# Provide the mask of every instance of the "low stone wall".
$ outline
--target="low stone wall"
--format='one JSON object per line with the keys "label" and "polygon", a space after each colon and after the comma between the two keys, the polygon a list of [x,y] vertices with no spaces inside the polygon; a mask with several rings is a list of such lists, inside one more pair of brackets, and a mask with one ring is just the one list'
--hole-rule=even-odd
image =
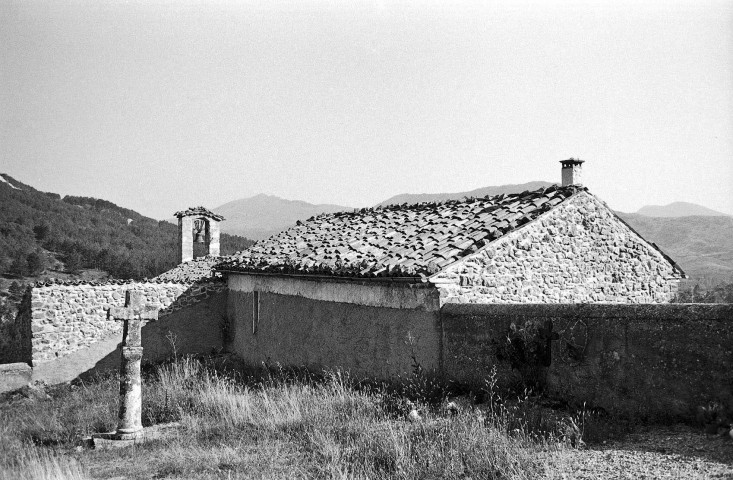
{"label": "low stone wall", "polygon": [[32,379],[52,384],[73,380],[78,377],[116,368],[119,364],[123,322],[109,318],[109,309],[113,306],[124,306],[126,290],[144,291],[147,303],[160,308],[159,320],[143,326],[144,362],[156,362],[175,354],[211,353],[221,351],[223,347],[223,332],[226,322],[227,287],[223,281],[208,281],[194,283],[160,282],[127,282],[99,284],[78,284],[52,283],[28,288],[14,324],[4,326],[4,339],[0,353],[1,363],[24,362],[32,367]]}
{"label": "low stone wall", "polygon": [[26,363],[10,363],[0,365],[0,393],[4,393],[10,391],[20,388],[30,383],[32,375],[32,368]]}
{"label": "low stone wall", "polygon": [[[223,347],[227,294],[223,281],[215,283],[186,285],[186,289],[179,296],[160,312],[159,319],[145,324],[142,329],[143,363],[155,363],[177,355],[220,352]],[[121,354],[122,330],[111,329],[94,336],[93,341],[63,356],[34,363],[33,379],[51,384],[63,382],[118,368]],[[128,284],[126,288],[146,288],[146,285]],[[159,292],[171,291],[163,286]],[[95,320],[108,322],[105,317]]]}
{"label": "low stone wall", "polygon": [[65,357],[112,335],[120,335],[122,331],[122,322],[109,318],[108,313],[110,306],[124,306],[125,291],[130,289],[144,292],[147,303],[160,308],[160,318],[198,303],[226,289],[224,282],[209,282],[192,284],[178,283],[148,283],[131,283],[94,285],[86,284],[76,285],[56,284],[32,288],[29,293],[30,297],[30,325],[33,365]]}
{"label": "low stone wall", "polygon": [[549,394],[567,400],[572,404],[599,407],[616,414],[655,418],[693,419],[697,407],[717,401],[733,413],[733,305],[683,304],[614,305],[610,304],[555,305],[551,304],[509,305],[449,304],[441,309],[444,354],[443,359],[444,373],[450,378],[482,386],[495,366],[499,383],[523,382],[539,384]]}

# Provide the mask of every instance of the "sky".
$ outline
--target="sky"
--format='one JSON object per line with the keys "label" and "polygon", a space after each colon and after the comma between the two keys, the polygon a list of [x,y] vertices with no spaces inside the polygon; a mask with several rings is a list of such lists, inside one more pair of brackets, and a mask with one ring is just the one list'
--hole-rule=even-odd
{"label": "sky", "polygon": [[3,0],[0,4],[0,171],[43,191],[102,198],[155,218],[170,218],[174,212],[196,204],[213,208],[230,201],[263,193],[315,203],[332,203],[352,207],[373,205],[396,194],[466,191],[485,186],[522,183],[535,180],[560,181],[560,159],[584,158],[584,185],[615,209],[629,212],[646,205],[688,200],[733,215],[733,1],[638,2],[453,2],[327,1],[276,2]]}

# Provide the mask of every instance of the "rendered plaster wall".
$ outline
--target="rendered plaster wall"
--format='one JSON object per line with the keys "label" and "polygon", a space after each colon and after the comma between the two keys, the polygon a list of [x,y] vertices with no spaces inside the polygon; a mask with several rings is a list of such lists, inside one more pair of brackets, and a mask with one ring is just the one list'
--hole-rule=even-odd
{"label": "rendered plaster wall", "polygon": [[144,291],[147,303],[160,307],[159,320],[148,324],[143,328],[144,361],[159,360],[175,352],[180,354],[208,352],[222,348],[221,326],[226,310],[226,285],[222,282],[192,283],[139,283],[95,285],[68,285],[60,284],[32,288],[29,293],[29,309],[21,309],[20,318],[25,312],[30,319],[28,327],[35,379],[52,383],[69,380],[89,370],[116,366],[119,361],[119,352],[115,353],[122,338],[122,322],[108,317],[110,306],[124,306],[125,291],[129,289]]}
{"label": "rendered plaster wall", "polygon": [[[443,329],[444,371],[447,377],[481,386],[495,366],[498,381],[505,384],[517,384],[527,381],[526,372],[538,372],[547,394],[566,400],[576,406],[599,407],[616,414],[656,418],[694,419],[695,409],[716,401],[733,411],[733,304],[567,305],[470,305],[450,304],[442,308],[441,317]],[[549,320],[556,335],[542,341],[550,341],[550,366],[532,370],[521,366],[513,368],[506,354],[507,338],[530,329],[531,324],[545,326]]]}
{"label": "rendered plaster wall", "polygon": [[[320,300],[298,296],[258,291],[236,290],[232,288],[228,295],[228,315],[231,322],[228,349],[250,363],[257,364],[263,362],[314,368],[344,368],[357,375],[384,378],[412,371],[416,361],[424,369],[439,370],[440,348],[440,331],[437,310],[381,307],[340,301]],[[309,285],[304,288],[333,292],[351,288],[355,294],[351,299],[358,298],[359,285],[339,284],[338,288],[332,282],[316,282],[318,286]],[[385,301],[398,299],[410,289],[394,285],[393,290],[385,295]]]}
{"label": "rendered plaster wall", "polygon": [[535,220],[460,261],[432,278],[440,289],[440,305],[448,303],[662,303],[670,301],[676,293],[679,278],[668,261],[660,253],[645,242],[610,211],[604,204],[584,191]]}
{"label": "rendered plaster wall", "polygon": [[340,281],[333,279],[324,280],[312,277],[243,274],[231,273],[228,278],[228,286],[231,291],[251,292],[256,291],[303,297],[315,300],[360,304],[359,305],[436,311],[440,308],[438,291],[428,284],[374,282],[365,280],[347,281]]}

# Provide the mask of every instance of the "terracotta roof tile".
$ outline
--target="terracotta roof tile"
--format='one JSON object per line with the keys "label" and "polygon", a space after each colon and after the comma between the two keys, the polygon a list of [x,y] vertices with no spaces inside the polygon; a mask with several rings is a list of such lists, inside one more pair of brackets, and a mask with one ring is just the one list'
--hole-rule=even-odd
{"label": "terracotta roof tile", "polygon": [[396,205],[320,215],[260,242],[245,251],[234,254],[216,267],[221,270],[260,273],[306,274],[369,277],[379,276],[400,277],[414,277],[431,274],[535,218],[584,188],[572,186],[566,187],[553,186],[548,188],[514,194],[475,198],[440,203],[430,202],[412,205]]}
{"label": "terracotta roof tile", "polygon": [[180,218],[186,216],[202,216],[211,218],[215,220],[220,221],[224,220],[224,217],[220,215],[214,213],[202,206],[196,207],[191,207],[184,211],[175,212],[174,216]]}
{"label": "terracotta roof tile", "polygon": [[160,282],[168,282],[191,283],[199,281],[221,279],[221,274],[213,270],[214,266],[223,260],[223,257],[206,256],[182,263],[170,270],[169,270],[154,278],[153,281]]}

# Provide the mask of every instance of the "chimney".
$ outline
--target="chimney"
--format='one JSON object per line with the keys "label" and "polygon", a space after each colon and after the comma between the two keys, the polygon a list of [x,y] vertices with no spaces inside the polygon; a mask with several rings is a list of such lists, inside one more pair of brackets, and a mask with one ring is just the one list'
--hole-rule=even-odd
{"label": "chimney", "polygon": [[570,159],[560,161],[562,166],[561,171],[562,184],[560,185],[563,187],[570,185],[582,185],[582,165],[585,161],[580,159],[575,159],[571,157]]}

